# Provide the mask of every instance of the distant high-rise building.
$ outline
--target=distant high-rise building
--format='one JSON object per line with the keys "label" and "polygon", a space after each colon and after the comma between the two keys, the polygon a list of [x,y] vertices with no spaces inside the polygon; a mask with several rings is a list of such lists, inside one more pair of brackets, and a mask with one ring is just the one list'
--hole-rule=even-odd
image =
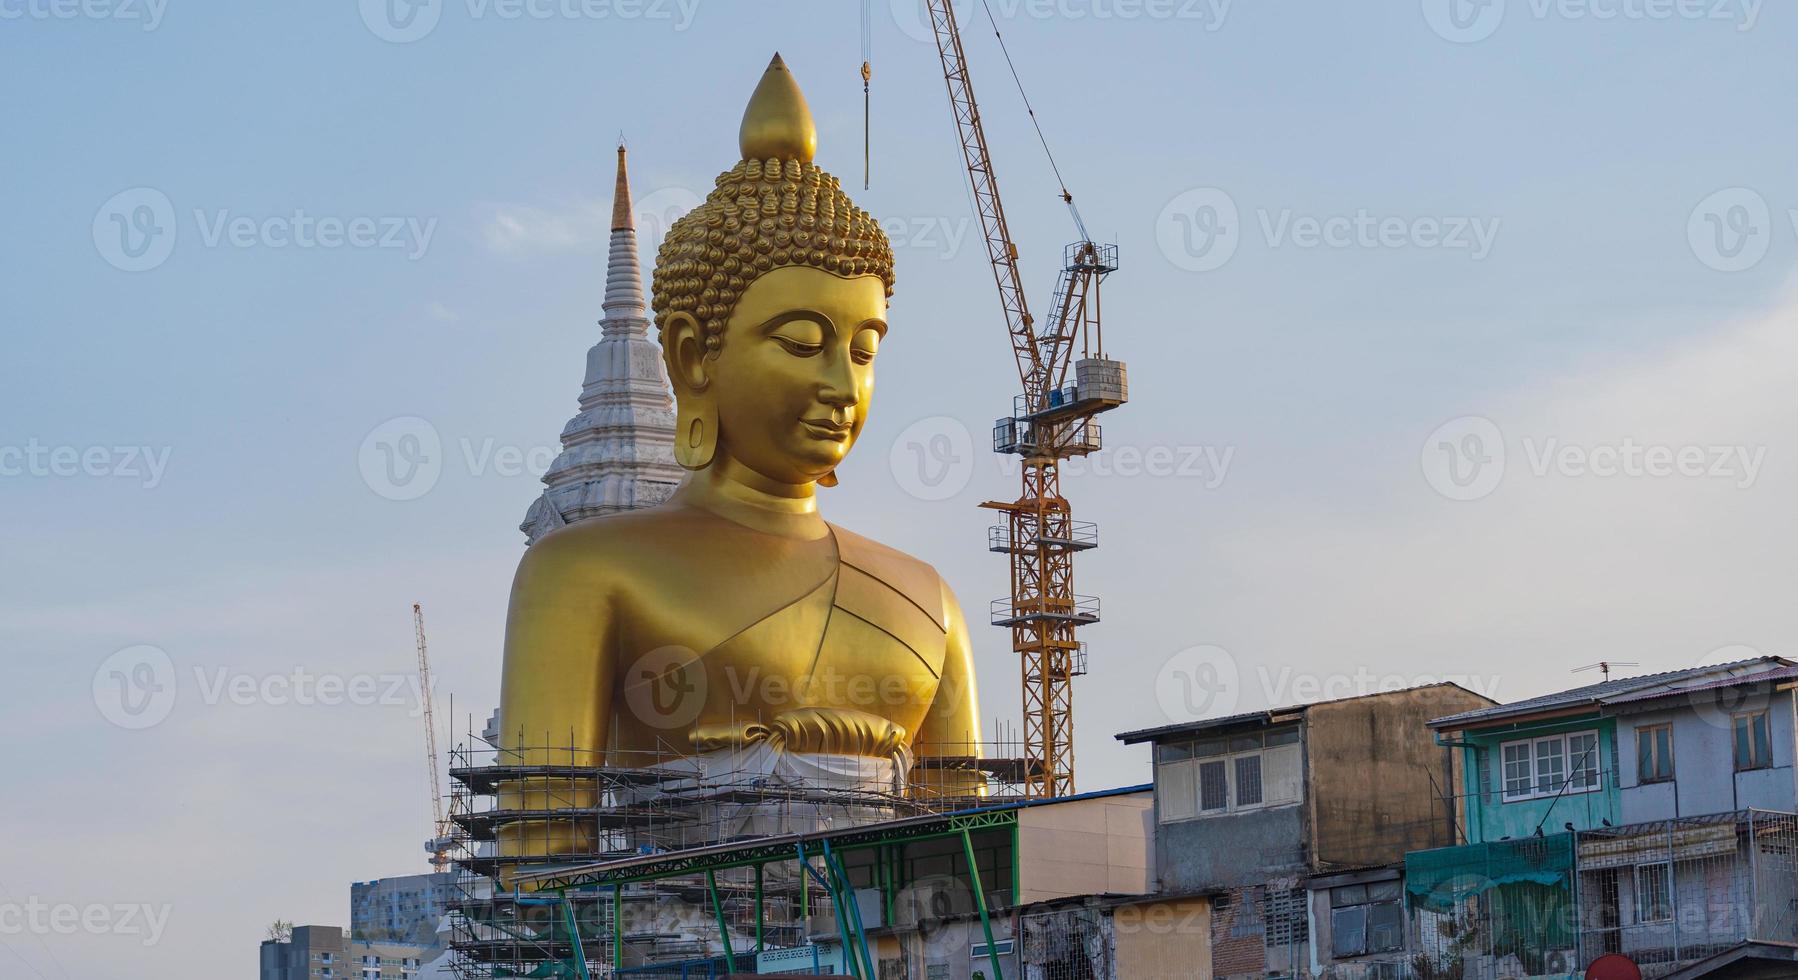
{"label": "distant high-rise building", "polygon": [[531,543],[564,524],[656,505],[667,498],[685,475],[672,456],[675,424],[670,385],[659,346],[650,338],[623,145],[619,149],[600,341],[589,350],[579,412],[566,425],[561,436],[562,450],[542,477],[547,489],[530,507],[520,528]]}
{"label": "distant high-rise building", "polygon": [[444,949],[437,945],[370,941],[351,939],[341,927],[301,926],[293,928],[290,940],[265,940],[260,947],[259,980],[414,980],[421,977],[428,966],[444,955]]}
{"label": "distant high-rise building", "polygon": [[355,939],[426,944],[434,944],[439,925],[455,892],[455,876],[452,871],[386,878],[351,884],[351,936]]}

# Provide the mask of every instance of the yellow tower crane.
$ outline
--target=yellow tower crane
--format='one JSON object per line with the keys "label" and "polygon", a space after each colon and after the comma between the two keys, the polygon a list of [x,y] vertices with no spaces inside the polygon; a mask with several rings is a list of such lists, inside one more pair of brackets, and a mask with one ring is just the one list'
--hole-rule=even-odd
{"label": "yellow tower crane", "polygon": [[[1086,672],[1085,646],[1076,637],[1076,628],[1099,621],[1099,599],[1073,593],[1073,555],[1098,545],[1095,524],[1075,521],[1059,487],[1061,462],[1099,450],[1101,432],[1093,417],[1128,400],[1125,365],[1105,357],[1100,320],[1100,284],[1117,266],[1117,246],[1092,242],[1064,184],[1060,192],[1074,219],[1080,239],[1066,247],[1046,322],[1039,327],[1028,309],[1018,267],[1019,251],[1009,232],[952,0],[928,0],[928,7],[961,146],[1022,385],[1009,415],[995,422],[993,449],[1021,457],[1021,491],[1016,501],[981,504],[1006,514],[1006,523],[989,529],[989,550],[1010,555],[1011,595],[991,603],[991,623],[1011,630],[1013,650],[1021,656],[1027,794],[1034,797],[1057,797],[1074,792],[1074,761],[1072,679]],[[988,7],[987,14],[1003,51],[1003,39]]]}
{"label": "yellow tower crane", "polygon": [[421,605],[416,603],[412,607],[425,734],[429,781],[434,816],[433,835],[425,844],[433,871],[446,871],[451,863],[449,854],[452,843],[452,827],[446,818],[441,785],[432,703],[432,684]]}

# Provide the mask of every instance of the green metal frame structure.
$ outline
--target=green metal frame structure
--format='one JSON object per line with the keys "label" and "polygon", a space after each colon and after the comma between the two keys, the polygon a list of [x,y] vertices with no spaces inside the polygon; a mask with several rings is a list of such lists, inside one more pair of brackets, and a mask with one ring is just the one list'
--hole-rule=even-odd
{"label": "green metal frame structure", "polygon": [[613,896],[613,969],[623,969],[622,896],[624,885],[704,873],[726,957],[734,968],[736,961],[716,882],[718,871],[747,867],[755,869],[756,949],[763,949],[763,868],[770,863],[799,862],[804,883],[814,882],[829,894],[834,908],[845,960],[856,980],[874,980],[876,972],[860,911],[841,858],[844,853],[873,848],[883,853],[874,863],[876,883],[891,902],[901,874],[883,858],[897,860],[898,846],[943,838],[959,838],[986,944],[993,980],[1005,980],[993,934],[985,884],[980,879],[972,835],[993,830],[1005,833],[1014,849],[1011,885],[1016,895],[1020,874],[1015,856],[1018,833],[1017,805],[912,818],[834,832],[782,835],[743,844],[723,845],[641,857],[524,877],[521,882],[560,897],[574,935],[574,958],[578,975],[586,980],[585,960],[567,893],[573,890],[609,886]]}
{"label": "green metal frame structure", "polygon": [[[959,839],[987,949],[991,980],[1004,980],[984,884],[980,878],[973,837],[978,833],[1002,832],[1008,840],[1012,855],[1009,885],[1015,900],[1022,895],[1019,812],[1031,807],[1147,791],[1153,785],[1143,784],[1055,799],[1023,801],[981,808],[912,817],[836,831],[771,836],[744,843],[725,844],[642,856],[520,876],[519,883],[567,902],[568,891],[610,888],[613,908],[611,944],[614,970],[623,969],[623,890],[626,885],[703,873],[727,957],[734,968],[735,958],[717,886],[717,872],[747,867],[754,869],[756,952],[764,950],[764,866],[797,860],[803,908],[809,909],[809,888],[814,882],[826,891],[834,907],[846,965],[857,980],[875,980],[876,970],[859,910],[841,858],[846,853],[877,848],[872,868],[875,886],[881,889],[888,909],[893,908],[902,877],[903,845],[949,838]],[[574,948],[578,975],[586,979],[585,962],[576,930]]]}

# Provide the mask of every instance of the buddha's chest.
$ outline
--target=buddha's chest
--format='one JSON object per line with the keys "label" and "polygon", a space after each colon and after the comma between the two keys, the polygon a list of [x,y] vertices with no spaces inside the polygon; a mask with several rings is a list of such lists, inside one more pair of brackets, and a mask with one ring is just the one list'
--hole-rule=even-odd
{"label": "buddha's chest", "polygon": [[676,604],[626,610],[618,637],[616,689],[623,709],[621,727],[644,725],[677,744],[682,734],[707,733],[702,740],[730,739],[757,726],[792,725],[798,717],[814,728],[859,730],[860,734],[824,733],[822,742],[867,742],[870,727],[916,734],[935,696],[947,648],[939,586],[933,608],[919,583],[850,548],[846,554],[827,541],[824,548],[785,548],[754,563],[741,563],[731,554],[692,569]]}

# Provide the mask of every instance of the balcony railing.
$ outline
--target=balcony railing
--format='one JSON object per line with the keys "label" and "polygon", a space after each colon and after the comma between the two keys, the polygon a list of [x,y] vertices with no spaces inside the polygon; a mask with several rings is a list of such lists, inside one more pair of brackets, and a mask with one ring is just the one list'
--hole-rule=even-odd
{"label": "balcony railing", "polygon": [[1660,976],[1750,941],[1787,945],[1798,941],[1798,921],[1793,902],[1798,896],[1798,818],[1785,812],[1747,811],[1589,831],[1578,834],[1575,859],[1580,920],[1579,947],[1582,964],[1612,952],[1634,959],[1647,977]]}
{"label": "balcony railing", "polygon": [[1595,959],[1611,953],[1630,957],[1648,978],[1660,977],[1747,943],[1798,944],[1798,817],[1788,813],[1749,810],[1709,816],[1532,836],[1411,854],[1407,859],[1406,888],[1419,976],[1483,980],[1527,976],[1580,976]]}

